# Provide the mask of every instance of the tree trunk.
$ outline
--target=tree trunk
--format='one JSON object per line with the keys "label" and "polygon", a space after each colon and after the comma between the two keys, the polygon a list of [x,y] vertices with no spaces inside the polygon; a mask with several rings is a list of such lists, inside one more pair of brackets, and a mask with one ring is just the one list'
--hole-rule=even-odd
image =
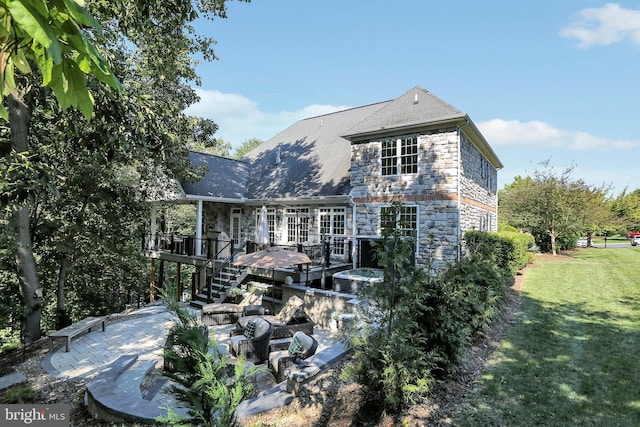
{"label": "tree trunk", "polygon": [[41,309],[40,300],[36,296],[36,291],[39,287],[39,282],[35,259],[33,255],[33,251],[29,226],[29,208],[26,206],[13,212],[12,218],[12,222],[16,243],[16,252],[15,256],[16,260],[17,272],[21,293],[25,306],[25,319],[24,323],[25,335],[32,342],[40,338],[41,334],[40,323]]}
{"label": "tree trunk", "polygon": [[71,320],[66,312],[65,295],[65,291],[64,289],[66,281],[66,275],[69,264],[69,257],[66,253],[63,254],[60,262],[60,266],[58,274],[57,287],[56,317],[56,326],[58,330],[71,324]]}
{"label": "tree trunk", "polygon": [[57,287],[57,297],[56,310],[60,312],[65,312],[65,294],[64,289],[66,278],[66,272],[68,264],[68,256],[64,253],[61,259],[60,266],[58,274]]}
{"label": "tree trunk", "polygon": [[[33,253],[32,241],[30,227],[30,208],[26,205],[15,210],[12,215],[12,225],[16,242],[16,257],[17,274],[21,292],[25,306],[25,336],[33,342],[41,337],[40,321],[41,309],[40,300],[36,296],[36,291],[39,287],[39,282],[36,263]],[[12,93],[7,101],[10,123],[12,148],[18,152],[28,151],[28,129],[29,111],[25,104]]]}
{"label": "tree trunk", "polygon": [[557,253],[556,244],[556,237],[555,233],[551,233],[549,234],[550,238],[551,248],[552,255],[554,255],[554,257]]}

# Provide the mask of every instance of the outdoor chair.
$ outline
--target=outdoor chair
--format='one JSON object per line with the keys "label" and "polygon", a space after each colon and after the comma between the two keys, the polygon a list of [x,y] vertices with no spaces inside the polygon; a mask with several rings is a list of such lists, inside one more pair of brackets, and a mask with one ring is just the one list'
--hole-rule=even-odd
{"label": "outdoor chair", "polygon": [[[303,308],[304,302],[300,297],[294,295],[288,299],[285,304],[276,315],[263,315],[261,317],[269,322],[274,328],[273,339],[292,337],[298,330],[310,335],[313,334],[314,323],[309,316],[305,313]],[[256,316],[246,316],[238,319],[236,323],[236,330],[243,331],[247,323]]]}
{"label": "outdoor chair", "polygon": [[234,324],[241,316],[264,314],[265,310],[262,306],[262,292],[259,290],[254,290],[244,296],[243,300],[238,303],[213,303],[202,306],[202,321],[204,325],[211,326],[230,324]]}
{"label": "outdoor chair", "polygon": [[247,323],[247,327],[242,331],[233,328],[229,341],[229,351],[232,356],[237,356],[244,355],[246,360],[258,364],[268,359],[269,349],[269,345],[274,329],[268,322],[260,317],[256,317]]}
{"label": "outdoor chair", "polygon": [[268,356],[269,368],[278,382],[285,380],[285,371],[286,369],[315,354],[318,346],[318,342],[315,338],[300,331],[294,334],[293,338],[288,344],[288,349],[271,351]]}

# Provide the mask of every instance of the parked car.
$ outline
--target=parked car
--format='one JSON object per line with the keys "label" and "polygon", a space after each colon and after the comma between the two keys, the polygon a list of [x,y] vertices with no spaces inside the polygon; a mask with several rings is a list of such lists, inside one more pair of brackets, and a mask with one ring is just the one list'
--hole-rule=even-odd
{"label": "parked car", "polygon": [[580,240],[579,238],[576,244],[576,247],[585,248],[588,246],[588,240],[585,238],[581,238]]}
{"label": "parked car", "polygon": [[631,241],[631,245],[634,246],[638,246],[640,243],[640,235],[635,235],[637,236],[632,237]]}

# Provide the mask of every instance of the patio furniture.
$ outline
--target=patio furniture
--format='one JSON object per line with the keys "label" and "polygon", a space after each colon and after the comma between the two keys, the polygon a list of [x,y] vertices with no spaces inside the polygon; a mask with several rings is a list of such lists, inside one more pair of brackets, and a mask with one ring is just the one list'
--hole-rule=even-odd
{"label": "patio furniture", "polygon": [[102,331],[104,332],[106,328],[106,324],[109,320],[109,316],[99,316],[95,317],[91,316],[83,319],[75,323],[52,333],[48,335],[49,341],[49,351],[52,352],[53,348],[54,340],[60,338],[65,339],[66,342],[65,351],[69,353],[72,338],[73,338],[84,333],[91,332],[91,329],[101,325]]}
{"label": "patio furniture", "polygon": [[314,338],[298,330],[294,335],[292,340],[288,343],[288,347],[283,350],[279,350],[272,347],[268,357],[268,362],[269,368],[275,377],[277,382],[282,382],[285,378],[285,371],[286,369],[315,354],[318,347],[318,341]]}
{"label": "patio furniture", "polygon": [[274,329],[272,325],[261,317],[257,316],[247,323],[247,327],[243,330],[233,329],[230,334],[229,347],[229,351],[232,356],[244,355],[246,360],[258,364],[268,359],[269,345]]}
{"label": "patio furniture", "polygon": [[[313,334],[313,328],[315,324],[305,312],[303,308],[304,302],[300,297],[294,295],[290,297],[280,311],[275,315],[263,315],[261,317],[269,322],[274,328],[273,339],[292,337],[298,330],[310,335]],[[236,323],[236,330],[243,331],[247,323],[255,317],[253,316],[246,316],[238,319]]]}
{"label": "patio furniture", "polygon": [[265,310],[262,306],[262,292],[258,289],[248,294],[238,303],[213,303],[202,306],[202,321],[204,325],[211,326],[228,324],[232,324],[238,320],[241,316],[265,314]]}

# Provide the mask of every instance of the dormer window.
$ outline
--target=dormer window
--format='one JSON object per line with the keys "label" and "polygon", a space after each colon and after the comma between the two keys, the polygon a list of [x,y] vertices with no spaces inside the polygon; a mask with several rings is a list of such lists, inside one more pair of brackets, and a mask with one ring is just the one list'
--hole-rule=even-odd
{"label": "dormer window", "polygon": [[387,176],[413,174],[418,173],[418,140],[416,136],[406,137],[388,139],[382,140],[381,151],[381,167],[382,176]]}

